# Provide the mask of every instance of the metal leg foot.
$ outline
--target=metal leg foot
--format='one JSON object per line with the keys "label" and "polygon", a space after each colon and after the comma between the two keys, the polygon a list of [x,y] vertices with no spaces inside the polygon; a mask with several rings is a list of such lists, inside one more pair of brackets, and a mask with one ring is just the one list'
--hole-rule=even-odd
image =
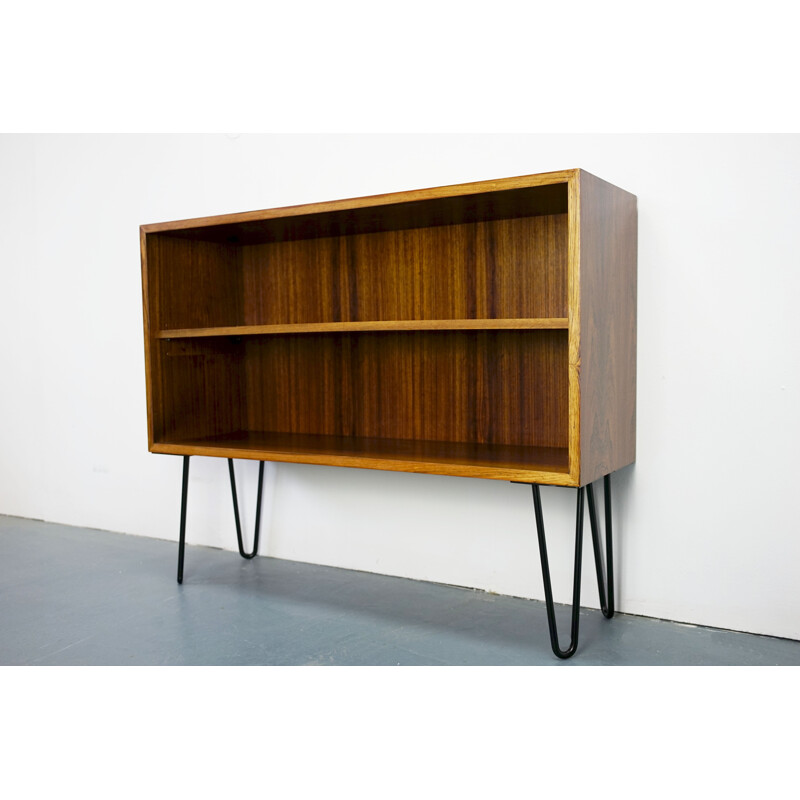
{"label": "metal leg foot", "polygon": [[232,495],[238,545],[240,555],[246,559],[250,559],[254,558],[258,551],[260,524],[264,463],[263,461],[259,462],[259,468],[257,498],[255,528],[253,550],[249,553],[245,552],[242,536],[234,472],[233,459],[228,459],[228,463]]}

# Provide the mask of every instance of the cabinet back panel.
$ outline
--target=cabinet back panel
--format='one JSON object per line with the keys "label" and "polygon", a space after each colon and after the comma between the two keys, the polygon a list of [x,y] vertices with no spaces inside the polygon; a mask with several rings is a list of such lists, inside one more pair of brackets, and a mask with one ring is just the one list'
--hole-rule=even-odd
{"label": "cabinet back panel", "polygon": [[164,235],[149,235],[147,241],[148,282],[151,314],[155,309],[156,319],[151,319],[152,330],[231,325],[243,324],[243,306],[240,250],[234,245],[176,238]]}
{"label": "cabinet back panel", "polygon": [[247,422],[249,430],[291,433],[554,447],[567,447],[567,331],[505,331],[445,332],[366,333],[249,337],[244,341],[245,355]]}
{"label": "cabinet back panel", "polygon": [[567,214],[548,215],[312,239],[277,242],[242,247],[242,257],[245,325],[382,320],[567,317]]}

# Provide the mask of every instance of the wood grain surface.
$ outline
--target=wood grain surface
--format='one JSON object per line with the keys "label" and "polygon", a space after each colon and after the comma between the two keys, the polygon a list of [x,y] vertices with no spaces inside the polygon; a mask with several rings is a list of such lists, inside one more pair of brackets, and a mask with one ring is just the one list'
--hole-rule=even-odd
{"label": "wood grain surface", "polygon": [[555,330],[568,328],[568,318],[465,319],[433,320],[393,320],[346,322],[303,323],[283,324],[231,326],[211,328],[167,329],[154,334],[155,338],[168,339],[175,338],[234,337],[262,335],[316,333],[328,332],[333,333],[368,331],[410,331],[463,330]]}
{"label": "wood grain surface", "polygon": [[635,458],[636,198],[582,171],[569,171],[141,226],[148,438],[152,452],[255,458],[584,486]]}
{"label": "wood grain surface", "polygon": [[248,430],[401,439],[414,439],[567,448],[567,337],[564,331],[509,332],[418,332],[266,337],[244,340]]}
{"label": "wood grain surface", "polygon": [[507,218],[567,213],[567,182],[577,174],[577,169],[409,191],[216,216],[142,225],[145,234],[164,233],[176,237],[225,243],[253,244],[300,239],[339,236]]}
{"label": "wood grain surface", "polygon": [[156,441],[213,436],[243,429],[246,425],[245,376],[242,346],[225,339],[190,340],[159,341],[159,361],[162,366],[159,384],[159,393],[161,404],[155,436]]}
{"label": "wood grain surface", "polygon": [[149,274],[156,279],[151,282],[155,293],[151,296],[151,305],[157,312],[158,329],[167,328],[211,327],[243,323],[243,293],[240,249],[232,245],[160,236],[149,236],[148,241]]}
{"label": "wood grain surface", "polygon": [[244,319],[246,325],[359,321],[517,318],[558,318],[567,316],[566,278],[567,222],[565,214],[315,239],[308,239],[243,247]]}
{"label": "wood grain surface", "polygon": [[155,444],[151,450],[157,453],[251,459],[357,468],[362,468],[561,485],[574,485],[567,471],[568,455],[566,448],[540,448],[482,444],[430,442],[418,440],[310,435],[248,431],[219,436]]}
{"label": "wood grain surface", "polygon": [[581,324],[580,357],[580,483],[584,485],[635,461],[636,441],[636,341],[637,319],[637,200],[635,196],[582,171],[580,175],[580,306]]}

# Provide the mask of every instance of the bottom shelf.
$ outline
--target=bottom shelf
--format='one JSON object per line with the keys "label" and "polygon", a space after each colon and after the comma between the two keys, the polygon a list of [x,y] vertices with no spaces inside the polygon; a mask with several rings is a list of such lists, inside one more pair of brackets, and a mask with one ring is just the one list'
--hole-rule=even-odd
{"label": "bottom shelf", "polygon": [[151,452],[166,454],[210,456],[363,468],[567,485],[575,485],[569,475],[568,448],[555,448],[452,442],[245,431],[212,437],[153,443]]}

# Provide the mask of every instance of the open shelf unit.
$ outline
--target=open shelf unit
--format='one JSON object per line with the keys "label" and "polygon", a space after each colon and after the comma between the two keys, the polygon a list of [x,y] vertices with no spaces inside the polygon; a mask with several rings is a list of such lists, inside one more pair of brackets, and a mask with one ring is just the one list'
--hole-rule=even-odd
{"label": "open shelf unit", "polygon": [[580,170],[561,172],[255,212],[149,225],[141,227],[149,446],[152,452],[322,464],[582,486],[635,460],[636,198]]}

